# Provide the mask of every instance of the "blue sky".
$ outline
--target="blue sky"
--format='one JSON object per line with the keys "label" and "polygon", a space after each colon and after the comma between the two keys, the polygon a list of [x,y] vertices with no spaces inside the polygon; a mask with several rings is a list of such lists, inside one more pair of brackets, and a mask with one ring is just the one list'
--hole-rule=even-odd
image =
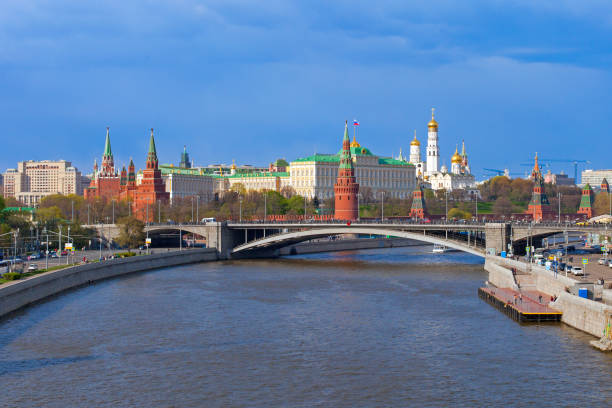
{"label": "blue sky", "polygon": [[[84,173],[90,172],[93,160],[102,154],[106,126],[110,126],[116,165],[127,163],[132,155],[138,167],[143,167],[148,143],[147,129],[154,126],[160,162],[178,162],[184,143],[198,166],[217,162],[264,165],[279,157],[290,159],[318,152],[336,152],[340,148],[344,119],[361,121],[359,141],[378,155],[396,155],[401,147],[407,151],[415,128],[424,146],[431,106],[436,108],[443,160],[448,165],[456,144],[465,139],[473,171],[481,178],[483,168],[509,168],[514,172],[526,171],[519,164],[532,159],[535,151],[548,158],[590,159],[592,168],[612,168],[612,52],[612,4],[608,1],[384,1],[319,1],[167,0],[90,2],[55,0],[3,0],[0,4],[0,114],[2,150],[0,168],[15,167],[18,160],[64,159],[73,161]],[[552,170],[573,170],[569,164]]]}

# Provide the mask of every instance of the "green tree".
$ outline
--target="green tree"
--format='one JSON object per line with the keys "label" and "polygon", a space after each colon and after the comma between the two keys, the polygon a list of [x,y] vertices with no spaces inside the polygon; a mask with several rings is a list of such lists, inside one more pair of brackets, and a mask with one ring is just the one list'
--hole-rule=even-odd
{"label": "green tree", "polygon": [[468,211],[462,210],[458,208],[453,208],[449,210],[448,214],[448,218],[451,219],[464,219],[468,220],[472,218],[472,213]]}
{"label": "green tree", "polygon": [[509,216],[512,212],[512,204],[510,200],[505,196],[500,196],[500,197],[496,199],[494,204],[493,206],[493,210],[496,215],[502,215]]}
{"label": "green tree", "polygon": [[145,226],[143,222],[133,217],[123,217],[116,222],[120,230],[119,237],[116,239],[117,243],[123,247],[130,248],[136,248],[144,243],[145,235],[144,228]]}

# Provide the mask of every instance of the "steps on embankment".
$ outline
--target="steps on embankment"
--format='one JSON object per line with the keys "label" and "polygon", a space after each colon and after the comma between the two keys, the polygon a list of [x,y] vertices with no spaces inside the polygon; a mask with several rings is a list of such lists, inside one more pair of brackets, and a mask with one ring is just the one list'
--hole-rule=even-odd
{"label": "steps on embankment", "polygon": [[[575,328],[600,338],[608,324],[612,321],[612,307],[604,303],[582,298],[568,293],[567,289],[581,282],[574,279],[547,270],[543,267],[496,256],[487,256],[485,262],[485,268],[489,273],[489,282],[499,288],[508,288],[514,290],[518,290],[522,283],[528,285],[522,289],[529,297],[534,297],[528,293],[534,291],[531,285],[535,283],[535,293],[539,292],[557,297],[556,301],[548,304],[554,309],[562,313],[561,321]],[[513,275],[511,268],[515,268],[517,273]],[[523,277],[526,272],[531,278]]]}
{"label": "steps on embankment", "polygon": [[21,280],[13,281],[0,285],[0,317],[33,303],[66,290],[96,281],[142,271],[186,264],[218,260],[217,251],[213,248],[202,248],[177,251],[109,260],[80,265],[37,275]]}

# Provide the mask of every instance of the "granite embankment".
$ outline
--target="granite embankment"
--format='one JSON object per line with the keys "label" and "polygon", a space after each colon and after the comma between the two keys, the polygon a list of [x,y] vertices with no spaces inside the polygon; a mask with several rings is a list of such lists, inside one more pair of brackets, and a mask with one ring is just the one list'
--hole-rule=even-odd
{"label": "granite embankment", "polygon": [[[485,263],[485,268],[489,273],[489,282],[498,287],[509,287],[518,290],[517,279],[526,276],[530,285],[538,291],[557,296],[557,301],[550,303],[551,307],[562,312],[562,321],[570,326],[600,338],[612,314],[612,306],[606,303],[610,295],[608,290],[604,291],[601,302],[582,298],[570,293],[575,286],[583,286],[584,282],[547,270],[543,267],[496,256],[487,256]],[[516,274],[512,273],[511,268],[515,268]],[[520,285],[522,289],[525,285]]]}
{"label": "granite embankment", "polygon": [[69,289],[100,280],[111,278],[131,273],[172,266],[209,261],[214,261],[218,260],[217,251],[213,248],[209,249],[205,248],[170,252],[110,260],[80,265],[33,276],[27,279],[14,281],[0,285],[0,317],[35,302]]}

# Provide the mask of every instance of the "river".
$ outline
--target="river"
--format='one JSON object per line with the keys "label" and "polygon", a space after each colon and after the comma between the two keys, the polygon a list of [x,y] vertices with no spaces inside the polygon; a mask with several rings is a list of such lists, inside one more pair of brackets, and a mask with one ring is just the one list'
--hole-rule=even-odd
{"label": "river", "polygon": [[612,355],[593,350],[587,342],[593,338],[564,325],[519,325],[477,297],[477,288],[487,279],[480,258],[461,253],[431,254],[426,246],[321,254],[272,260],[252,260],[196,264],[142,273],[102,282],[64,293],[0,321],[0,407],[276,407],[531,406],[546,407],[583,406],[610,406],[612,399]]}

